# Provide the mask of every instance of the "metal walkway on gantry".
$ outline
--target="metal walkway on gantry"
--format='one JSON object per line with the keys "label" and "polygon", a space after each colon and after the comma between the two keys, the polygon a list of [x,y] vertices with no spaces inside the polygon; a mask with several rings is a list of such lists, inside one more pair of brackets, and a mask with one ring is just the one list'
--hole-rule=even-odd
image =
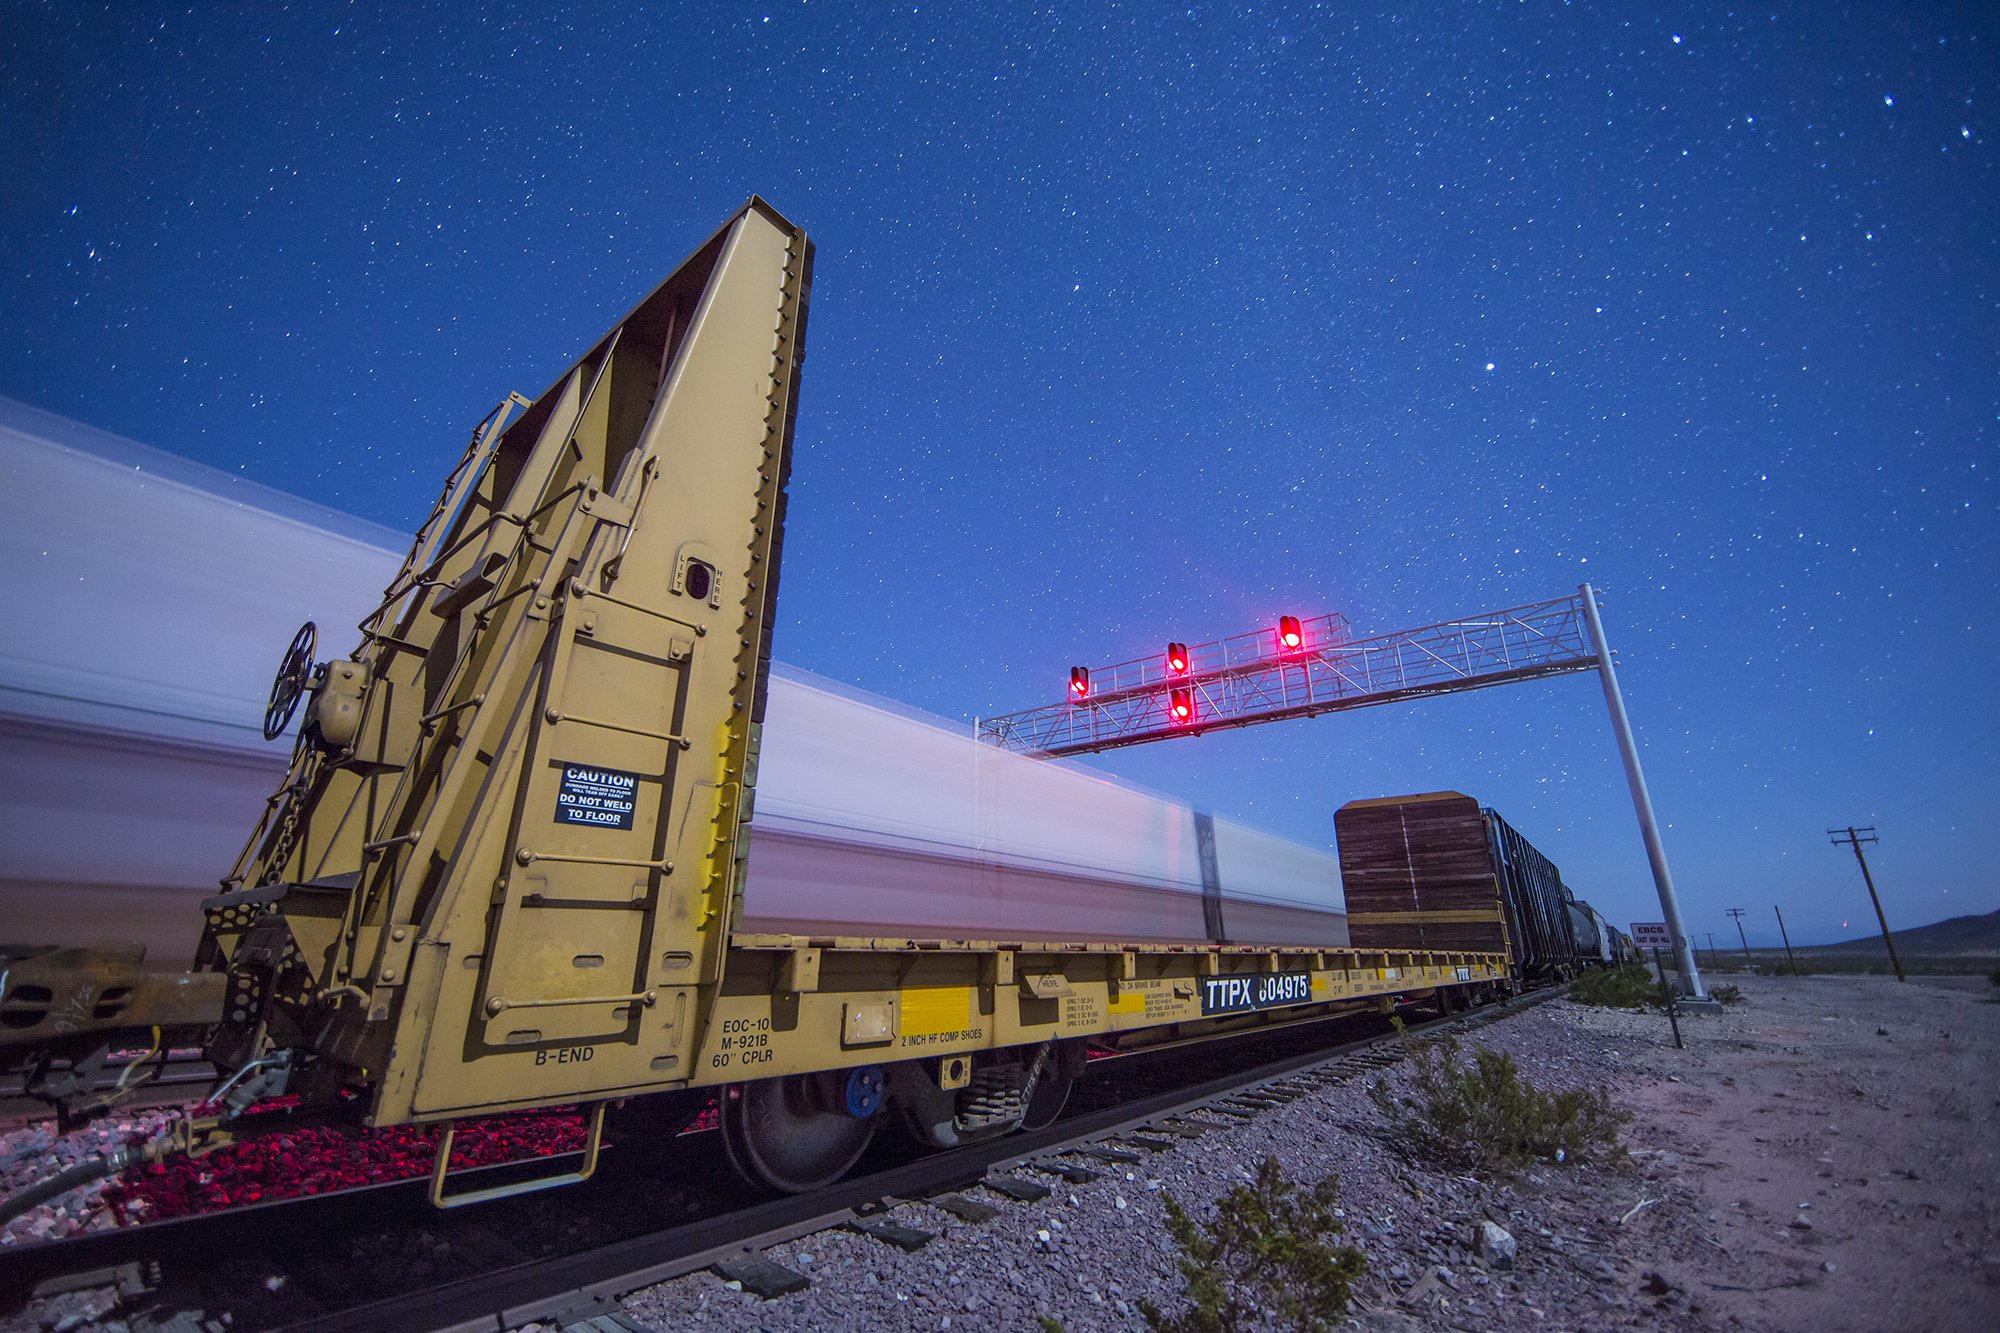
{"label": "metal walkway on gantry", "polygon": [[1592,587],[1584,583],[1574,595],[1356,640],[1339,613],[1304,621],[1286,615],[1275,628],[1193,646],[1170,642],[1164,655],[1100,668],[1072,668],[1069,701],[976,721],[979,742],[1044,759],[1083,754],[1214,731],[1465,691],[1593,669],[1600,677],[1648,857],[1686,992],[1697,1001],[1708,1002],[1682,922],[1662,842]]}
{"label": "metal walkway on gantry", "polygon": [[[1571,596],[1357,640],[1348,637],[1346,618],[1336,614],[1302,622],[1299,647],[1289,648],[1280,635],[1264,631],[1196,646],[1185,655],[1185,670],[1175,671],[1169,658],[1153,658],[1089,670],[1087,693],[1066,703],[1034,708],[978,722],[979,739],[1000,748],[1049,757],[1090,753],[1172,737],[1453,693],[1552,675],[1597,669],[1601,661],[1588,636],[1582,593]],[[1175,715],[1173,692],[1187,691],[1188,713]]]}

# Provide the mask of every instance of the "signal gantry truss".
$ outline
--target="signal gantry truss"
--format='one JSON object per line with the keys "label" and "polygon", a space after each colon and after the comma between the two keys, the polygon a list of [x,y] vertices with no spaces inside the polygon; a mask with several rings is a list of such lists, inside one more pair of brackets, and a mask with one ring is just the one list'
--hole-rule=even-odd
{"label": "signal gantry truss", "polygon": [[1163,657],[1093,669],[1084,676],[1087,691],[1070,701],[978,721],[978,739],[1001,748],[1047,757],[1090,753],[1173,737],[1478,689],[1533,678],[1596,669],[1601,659],[1587,632],[1582,592],[1566,597],[1357,640],[1350,638],[1345,617],[1335,614],[1304,621],[1300,647],[1289,649],[1279,634],[1265,631],[1192,647],[1185,672],[1173,672]]}

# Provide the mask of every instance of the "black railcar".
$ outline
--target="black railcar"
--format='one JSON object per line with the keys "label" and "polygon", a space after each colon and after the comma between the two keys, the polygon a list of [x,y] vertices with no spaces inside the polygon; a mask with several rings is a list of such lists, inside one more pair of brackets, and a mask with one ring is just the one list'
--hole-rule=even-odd
{"label": "black railcar", "polygon": [[1567,907],[1580,962],[1585,965],[1610,961],[1604,932],[1600,928],[1598,916],[1588,904],[1572,898]]}

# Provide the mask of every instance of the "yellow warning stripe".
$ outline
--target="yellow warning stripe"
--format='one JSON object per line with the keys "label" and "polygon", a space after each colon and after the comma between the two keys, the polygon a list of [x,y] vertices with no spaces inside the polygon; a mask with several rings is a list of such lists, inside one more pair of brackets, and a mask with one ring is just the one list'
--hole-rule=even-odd
{"label": "yellow warning stripe", "polygon": [[973,992],[970,987],[949,985],[930,987],[911,986],[901,989],[902,1010],[901,1034],[905,1036],[956,1033],[972,1026]]}

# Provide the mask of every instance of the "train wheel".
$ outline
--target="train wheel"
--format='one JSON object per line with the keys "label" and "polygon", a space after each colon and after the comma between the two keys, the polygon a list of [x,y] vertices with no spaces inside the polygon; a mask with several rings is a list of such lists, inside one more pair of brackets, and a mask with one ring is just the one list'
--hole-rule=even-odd
{"label": "train wheel", "polygon": [[720,1126],[730,1163],[744,1179],[777,1193],[801,1193],[825,1186],[847,1174],[873,1139],[883,1103],[883,1081],[879,1068],[821,1074],[784,1076],[728,1086],[719,1102]]}

